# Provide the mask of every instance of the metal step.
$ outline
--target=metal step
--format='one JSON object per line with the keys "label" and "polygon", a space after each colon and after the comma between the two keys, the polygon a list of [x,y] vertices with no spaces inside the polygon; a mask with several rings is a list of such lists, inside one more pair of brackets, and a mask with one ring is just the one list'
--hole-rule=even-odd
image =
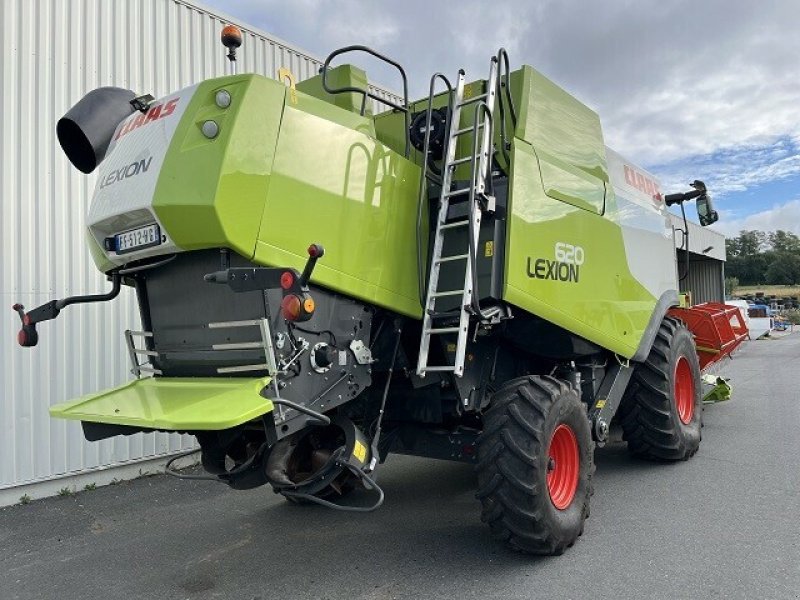
{"label": "metal step", "polygon": [[439,229],[444,230],[450,229],[458,227],[462,227],[470,224],[470,220],[462,220],[460,221],[456,221],[448,223],[440,224]]}
{"label": "metal step", "polygon": [[451,290],[447,291],[435,292],[431,296],[435,298],[443,297],[447,297],[463,295],[464,291],[463,288],[459,290]]}
{"label": "metal step", "polygon": [[459,255],[454,255],[445,257],[441,257],[434,260],[434,263],[437,264],[459,260],[463,260],[468,258],[471,256],[468,254],[463,254]]}

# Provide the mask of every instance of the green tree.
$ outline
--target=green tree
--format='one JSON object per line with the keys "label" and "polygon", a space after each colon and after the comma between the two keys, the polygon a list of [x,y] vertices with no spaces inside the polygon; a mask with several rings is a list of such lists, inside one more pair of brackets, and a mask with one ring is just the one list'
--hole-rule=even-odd
{"label": "green tree", "polygon": [[773,252],[772,259],[767,268],[766,273],[766,283],[776,285],[792,285],[800,282],[800,256],[786,252]]}
{"label": "green tree", "polygon": [[762,252],[768,240],[768,236],[765,232],[757,230],[741,230],[738,239],[739,256],[754,256]]}
{"label": "green tree", "polygon": [[735,277],[725,277],[724,283],[725,289],[725,297],[731,297],[736,289],[739,285],[739,279]]}
{"label": "green tree", "polygon": [[800,239],[796,234],[782,230],[778,230],[768,234],[769,242],[773,250],[779,253],[789,253],[800,254]]}

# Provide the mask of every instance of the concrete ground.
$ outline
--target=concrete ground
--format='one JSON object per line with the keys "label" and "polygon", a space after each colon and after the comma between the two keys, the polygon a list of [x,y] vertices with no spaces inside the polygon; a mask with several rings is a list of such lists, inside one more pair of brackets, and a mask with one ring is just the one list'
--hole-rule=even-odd
{"label": "concrete ground", "polygon": [[698,455],[684,464],[651,464],[629,458],[621,443],[599,450],[592,512],[582,539],[562,557],[534,558],[514,554],[491,540],[480,520],[472,469],[464,465],[394,456],[379,473],[388,498],[383,508],[372,514],[343,514],[316,507],[293,507],[264,488],[240,493],[211,482],[184,482],[159,475],[68,497],[43,500],[0,510],[0,599],[35,598],[186,598],[285,599],[500,598],[708,598],[777,599],[800,598],[800,334],[750,344],[724,369],[735,387],[733,400],[706,408],[704,438]]}

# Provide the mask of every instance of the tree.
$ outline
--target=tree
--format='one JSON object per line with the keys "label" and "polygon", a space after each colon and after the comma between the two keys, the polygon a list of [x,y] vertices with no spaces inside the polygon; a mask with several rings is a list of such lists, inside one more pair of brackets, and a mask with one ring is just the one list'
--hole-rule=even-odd
{"label": "tree", "polygon": [[766,271],[766,282],[775,285],[792,285],[800,282],[800,256],[786,252],[773,252],[773,257]]}
{"label": "tree", "polygon": [[725,289],[725,296],[729,298],[732,296],[736,289],[739,285],[739,279],[735,277],[725,277],[724,283]]}
{"label": "tree", "polygon": [[756,230],[741,230],[738,239],[738,248],[740,256],[754,256],[762,252],[768,240],[768,236],[765,232]]}
{"label": "tree", "polygon": [[772,247],[772,249],[779,253],[785,253],[800,254],[800,239],[796,234],[782,230],[778,230],[768,234],[769,243]]}

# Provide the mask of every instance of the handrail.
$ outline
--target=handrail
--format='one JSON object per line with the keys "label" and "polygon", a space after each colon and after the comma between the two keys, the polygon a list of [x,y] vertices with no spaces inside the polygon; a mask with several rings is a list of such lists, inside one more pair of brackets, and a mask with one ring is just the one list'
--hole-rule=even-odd
{"label": "handrail", "polygon": [[[516,130],[517,120],[517,115],[510,87],[510,70],[508,54],[505,48],[500,48],[496,58],[499,65],[498,88],[505,88],[506,101],[507,101],[512,124],[512,130]],[[498,105],[500,120],[501,144],[501,149],[506,162],[506,168],[510,167],[509,143],[506,133],[506,126],[505,113],[503,101],[503,94],[500,92],[498,99]]]}
{"label": "handrail", "polygon": [[[428,178],[428,160],[432,119],[434,91],[437,79],[441,79],[446,85],[448,92],[448,102],[447,127],[444,133],[444,139],[449,140],[449,128],[452,124],[453,106],[453,88],[446,76],[438,72],[431,77],[429,89],[429,94],[426,112],[426,126],[423,150],[423,169],[418,192],[417,225],[416,230],[418,279],[420,304],[424,308],[425,304],[424,295],[424,290],[427,286],[427,269],[423,267],[421,238],[422,218],[426,185]],[[441,177],[439,183],[441,184]]]}
{"label": "handrail", "polygon": [[[351,45],[336,50],[329,54],[322,67],[322,85],[325,91],[330,94],[336,94],[349,92],[361,94],[362,100],[360,114],[365,115],[367,97],[371,98],[404,113],[405,127],[405,157],[410,158],[410,141],[409,137],[410,119],[407,76],[402,66],[395,61],[366,46],[360,45]],[[403,83],[403,94],[404,102],[403,106],[375,94],[367,89],[363,89],[352,86],[346,86],[339,88],[332,88],[328,86],[327,74],[331,61],[336,57],[342,54],[355,51],[359,51],[367,53],[393,66],[400,72]]]}

